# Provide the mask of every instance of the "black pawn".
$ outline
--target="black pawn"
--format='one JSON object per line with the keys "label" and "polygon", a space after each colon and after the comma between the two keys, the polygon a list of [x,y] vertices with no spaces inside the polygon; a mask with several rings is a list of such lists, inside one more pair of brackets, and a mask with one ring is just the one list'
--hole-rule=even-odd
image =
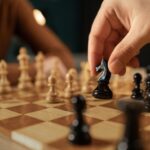
{"label": "black pawn", "polygon": [[134,75],[134,80],[135,86],[133,90],[132,89],[132,93],[131,98],[134,99],[139,100],[143,99],[143,92],[140,87],[141,81],[142,81],[142,77],[141,74],[137,73],[135,74]]}
{"label": "black pawn", "polygon": [[68,139],[72,144],[79,145],[87,145],[91,143],[91,137],[89,133],[89,128],[87,124],[85,122],[83,117],[83,113],[86,108],[86,103],[84,97],[80,95],[73,97],[72,100],[71,99],[74,108],[75,114],[76,117],[71,126],[71,131],[68,137]]}
{"label": "black pawn", "polygon": [[145,104],[145,110],[148,112],[150,112],[150,76],[148,76],[145,81],[146,88],[145,91],[145,98],[144,96]]}
{"label": "black pawn", "polygon": [[144,150],[142,141],[141,140],[139,130],[139,118],[142,111],[143,113],[144,107],[144,103],[135,101],[130,102],[122,101],[122,102],[124,106],[123,111],[125,112],[126,120],[124,135],[122,139],[117,145],[117,150]]}

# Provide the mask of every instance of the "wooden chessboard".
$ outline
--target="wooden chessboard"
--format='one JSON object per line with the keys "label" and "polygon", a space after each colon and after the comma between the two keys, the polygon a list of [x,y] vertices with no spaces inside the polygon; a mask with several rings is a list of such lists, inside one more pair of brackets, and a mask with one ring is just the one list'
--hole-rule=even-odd
{"label": "wooden chessboard", "polygon": [[[47,148],[57,150],[115,150],[116,144],[121,138],[123,134],[124,130],[124,125],[125,121],[123,113],[116,107],[117,100],[125,97],[128,95],[116,95],[114,99],[110,100],[95,100],[92,96],[88,95],[85,96],[87,104],[87,109],[84,115],[85,118],[90,127],[90,132],[93,140],[91,146],[75,146],[69,143],[67,139],[70,130],[69,127],[72,122],[74,115],[71,104],[70,104],[69,100],[61,103],[49,104],[45,101],[45,97],[46,91],[31,92],[21,92],[21,93],[16,90],[12,93],[6,95],[0,96],[0,133],[1,133],[9,137],[14,141],[26,146],[31,149],[42,150]],[[148,150],[150,141],[150,113],[143,113],[141,117],[141,135],[144,142]]]}

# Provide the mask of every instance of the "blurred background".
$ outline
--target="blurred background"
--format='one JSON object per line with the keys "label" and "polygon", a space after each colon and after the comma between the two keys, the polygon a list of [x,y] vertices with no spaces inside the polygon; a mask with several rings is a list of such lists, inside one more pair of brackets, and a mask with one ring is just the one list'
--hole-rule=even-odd
{"label": "blurred background", "polygon": [[[88,35],[90,31],[91,25],[96,15],[98,10],[100,7],[102,0],[30,0],[30,1],[35,8],[41,11],[46,20],[46,23],[60,38],[72,51],[78,63],[81,60],[85,60],[87,55],[87,51]],[[26,45],[27,46],[29,50],[31,55],[33,55],[31,51],[30,52],[30,47],[20,39],[18,37],[14,37],[12,41],[12,43],[9,50],[10,51],[8,56],[7,57],[7,61],[11,62],[12,61],[16,60],[16,54],[18,53],[18,49],[22,46]],[[139,57],[141,61],[142,66],[145,66],[149,64],[150,60],[150,45],[148,45],[143,48]]]}

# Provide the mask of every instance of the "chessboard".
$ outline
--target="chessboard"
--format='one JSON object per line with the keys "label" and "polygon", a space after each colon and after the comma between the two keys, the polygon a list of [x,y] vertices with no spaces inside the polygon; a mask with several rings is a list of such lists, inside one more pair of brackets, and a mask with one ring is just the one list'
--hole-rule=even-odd
{"label": "chessboard", "polygon": [[[28,73],[29,65],[29,58],[25,49],[21,49],[19,56],[18,55],[20,73],[19,82],[15,87],[11,86],[7,77],[8,72],[7,69],[7,65],[5,61],[0,61],[0,133],[8,137],[13,141],[23,145],[30,149],[39,150],[53,149],[58,150],[115,150],[117,144],[123,136],[126,123],[125,114],[118,108],[117,101],[125,99],[131,99],[131,92],[134,87],[133,79],[133,75],[137,72],[141,73],[144,81],[146,74],[144,69],[135,69],[127,68],[126,74],[122,77],[118,76],[112,76],[109,85],[113,92],[113,99],[97,99],[92,96],[92,91],[97,87],[97,77],[90,76],[89,66],[86,62],[81,63],[81,71],[79,72],[75,69],[71,69],[67,72],[66,77],[62,77],[58,67],[58,62],[56,62],[54,68],[52,69],[48,78],[43,74],[43,63],[44,57],[40,52],[36,58],[36,64],[37,72],[34,83],[31,82],[31,79]],[[77,94],[83,95],[86,101],[86,109],[83,116],[89,126],[90,134],[92,138],[92,143],[87,146],[79,146],[71,144],[68,139],[68,136],[70,132],[70,127],[76,116],[71,103],[71,98]],[[143,141],[143,145],[149,150],[150,144],[149,138],[150,134],[150,113],[142,113],[140,119],[140,134]],[[141,83],[141,88],[145,89],[144,82]]]}
{"label": "chessboard", "polygon": [[[125,82],[130,79],[127,76],[123,77],[112,77],[112,80],[120,80],[124,85],[120,84],[118,86],[111,81],[112,86],[112,90],[115,94],[114,93],[113,99],[109,100],[96,99],[92,97],[90,93],[81,92],[84,97],[86,98],[87,108],[84,114],[85,119],[90,128],[90,133],[92,137],[92,141],[91,145],[85,146],[76,146],[69,143],[68,139],[68,135],[70,131],[70,126],[75,117],[73,109],[71,104],[70,99],[60,98],[60,102],[52,103],[48,103],[46,100],[46,96],[49,89],[44,89],[38,90],[34,89],[27,91],[19,91],[16,87],[9,93],[0,95],[0,133],[10,138],[10,139],[27,147],[30,149],[41,150],[47,149],[62,150],[115,150],[117,144],[123,135],[124,131],[125,120],[123,112],[120,111],[116,105],[118,100],[123,99],[127,99],[130,97],[129,86],[125,86],[125,83]],[[148,150],[150,141],[149,139],[150,133],[150,113],[142,113],[140,121],[141,123],[140,131],[144,144]],[[132,70],[132,74],[135,72],[142,70]],[[132,83],[127,82],[127,85]]]}

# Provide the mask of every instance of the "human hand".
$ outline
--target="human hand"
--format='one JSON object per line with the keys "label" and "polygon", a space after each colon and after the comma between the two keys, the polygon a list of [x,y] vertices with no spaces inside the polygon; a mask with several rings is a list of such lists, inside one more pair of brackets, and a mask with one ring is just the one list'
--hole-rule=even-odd
{"label": "human hand", "polygon": [[48,76],[49,76],[50,73],[53,68],[55,69],[56,66],[59,70],[57,71],[60,72],[61,72],[62,76],[66,76],[65,75],[67,71],[67,68],[66,67],[59,57],[53,56],[49,56],[45,58],[44,63],[44,71],[47,77]]}
{"label": "human hand", "polygon": [[108,67],[112,73],[117,74],[123,75],[125,73],[127,65],[134,67],[139,66],[139,62],[136,56],[139,54],[140,50],[145,44],[150,42],[150,22],[149,18],[150,8],[150,0],[104,0],[100,9],[96,17],[92,26],[91,32],[89,36],[88,54],[88,58],[92,74],[95,74],[95,66],[100,63],[101,58],[103,57],[108,60]]}

